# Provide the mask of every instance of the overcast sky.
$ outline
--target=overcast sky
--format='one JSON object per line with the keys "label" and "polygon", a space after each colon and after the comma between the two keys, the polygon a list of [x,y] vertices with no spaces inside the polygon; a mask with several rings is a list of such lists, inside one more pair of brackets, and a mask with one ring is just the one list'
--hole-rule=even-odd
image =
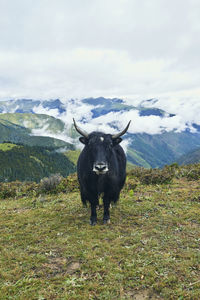
{"label": "overcast sky", "polygon": [[160,107],[165,108],[171,112],[184,111],[184,116],[190,111],[192,121],[200,110],[200,0],[194,0],[53,0],[0,0],[0,100],[15,98],[38,98],[42,99],[55,98],[65,99],[102,96],[107,97],[118,97],[124,99],[131,103],[150,98],[158,98]]}
{"label": "overcast sky", "polygon": [[159,96],[199,97],[200,91],[200,0],[192,0],[85,0],[0,0],[0,98],[21,97],[38,97],[42,98],[55,97],[114,96],[132,98],[161,97]]}

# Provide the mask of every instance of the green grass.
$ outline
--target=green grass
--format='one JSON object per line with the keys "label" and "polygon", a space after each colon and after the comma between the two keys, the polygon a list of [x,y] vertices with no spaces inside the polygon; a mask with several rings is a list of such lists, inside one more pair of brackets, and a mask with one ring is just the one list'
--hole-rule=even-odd
{"label": "green grass", "polygon": [[53,195],[42,195],[36,198],[25,197],[14,199],[0,200],[0,299],[107,299],[162,299],[200,299],[200,253],[199,249],[200,235],[200,218],[199,209],[200,203],[199,180],[190,182],[184,178],[173,180],[172,184],[162,185],[144,185],[138,184],[135,190],[129,188],[128,183],[124,188],[118,206],[111,209],[111,225],[102,225],[103,212],[102,207],[98,212],[98,225],[93,227],[89,225],[89,210],[82,207],[78,191]]}
{"label": "green grass", "polygon": [[19,148],[21,147],[15,144],[7,143],[3,143],[1,144],[0,145],[0,151],[5,151],[3,152],[9,151],[16,147]]}
{"label": "green grass", "polygon": [[64,153],[64,154],[72,163],[76,165],[78,160],[78,158],[80,154],[80,150],[69,150]]}
{"label": "green grass", "polygon": [[141,154],[134,150],[129,148],[128,151],[128,156],[132,162],[133,163],[139,165],[137,166],[142,166],[146,168],[150,168],[151,167],[149,163],[147,162],[140,156]]}

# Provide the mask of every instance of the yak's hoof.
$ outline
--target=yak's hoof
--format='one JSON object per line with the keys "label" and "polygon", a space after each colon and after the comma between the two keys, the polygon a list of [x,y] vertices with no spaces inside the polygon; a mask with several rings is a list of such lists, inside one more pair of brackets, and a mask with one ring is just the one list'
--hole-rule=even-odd
{"label": "yak's hoof", "polygon": [[110,224],[110,219],[103,219],[103,224]]}
{"label": "yak's hoof", "polygon": [[95,226],[97,223],[97,221],[95,220],[90,220],[90,224],[91,226]]}

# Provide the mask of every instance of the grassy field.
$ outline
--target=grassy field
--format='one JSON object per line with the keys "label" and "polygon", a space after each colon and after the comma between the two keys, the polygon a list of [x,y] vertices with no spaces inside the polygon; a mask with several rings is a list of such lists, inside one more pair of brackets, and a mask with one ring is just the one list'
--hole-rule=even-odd
{"label": "grassy field", "polygon": [[89,225],[89,209],[82,207],[78,190],[71,192],[52,195],[43,195],[35,197],[25,196],[0,200],[0,299],[71,299],[107,299],[134,299],[138,300],[151,299],[200,299],[200,180],[190,181],[184,178],[174,180],[169,184],[161,185],[143,185],[137,182],[135,190],[131,184],[131,177],[128,181],[123,191],[118,206],[111,209],[111,225],[102,225],[103,209],[98,210],[98,225],[93,227]]}

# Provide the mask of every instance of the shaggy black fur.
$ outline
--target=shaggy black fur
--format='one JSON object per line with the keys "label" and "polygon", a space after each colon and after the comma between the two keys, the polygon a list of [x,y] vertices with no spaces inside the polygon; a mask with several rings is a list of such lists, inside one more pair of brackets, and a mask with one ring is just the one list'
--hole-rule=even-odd
{"label": "shaggy black fur", "polygon": [[126,174],[126,158],[123,148],[118,144],[123,140],[119,137],[114,140],[111,135],[100,132],[93,132],[87,137],[81,137],[80,140],[85,146],[79,157],[77,166],[78,178],[80,185],[82,203],[86,205],[87,201],[91,204],[91,211],[90,224],[95,225],[97,221],[97,217],[96,208],[99,203],[99,197],[102,193],[103,197],[104,211],[103,222],[107,224],[110,220],[110,215],[109,210],[111,202],[117,202],[121,190],[125,182]]}

